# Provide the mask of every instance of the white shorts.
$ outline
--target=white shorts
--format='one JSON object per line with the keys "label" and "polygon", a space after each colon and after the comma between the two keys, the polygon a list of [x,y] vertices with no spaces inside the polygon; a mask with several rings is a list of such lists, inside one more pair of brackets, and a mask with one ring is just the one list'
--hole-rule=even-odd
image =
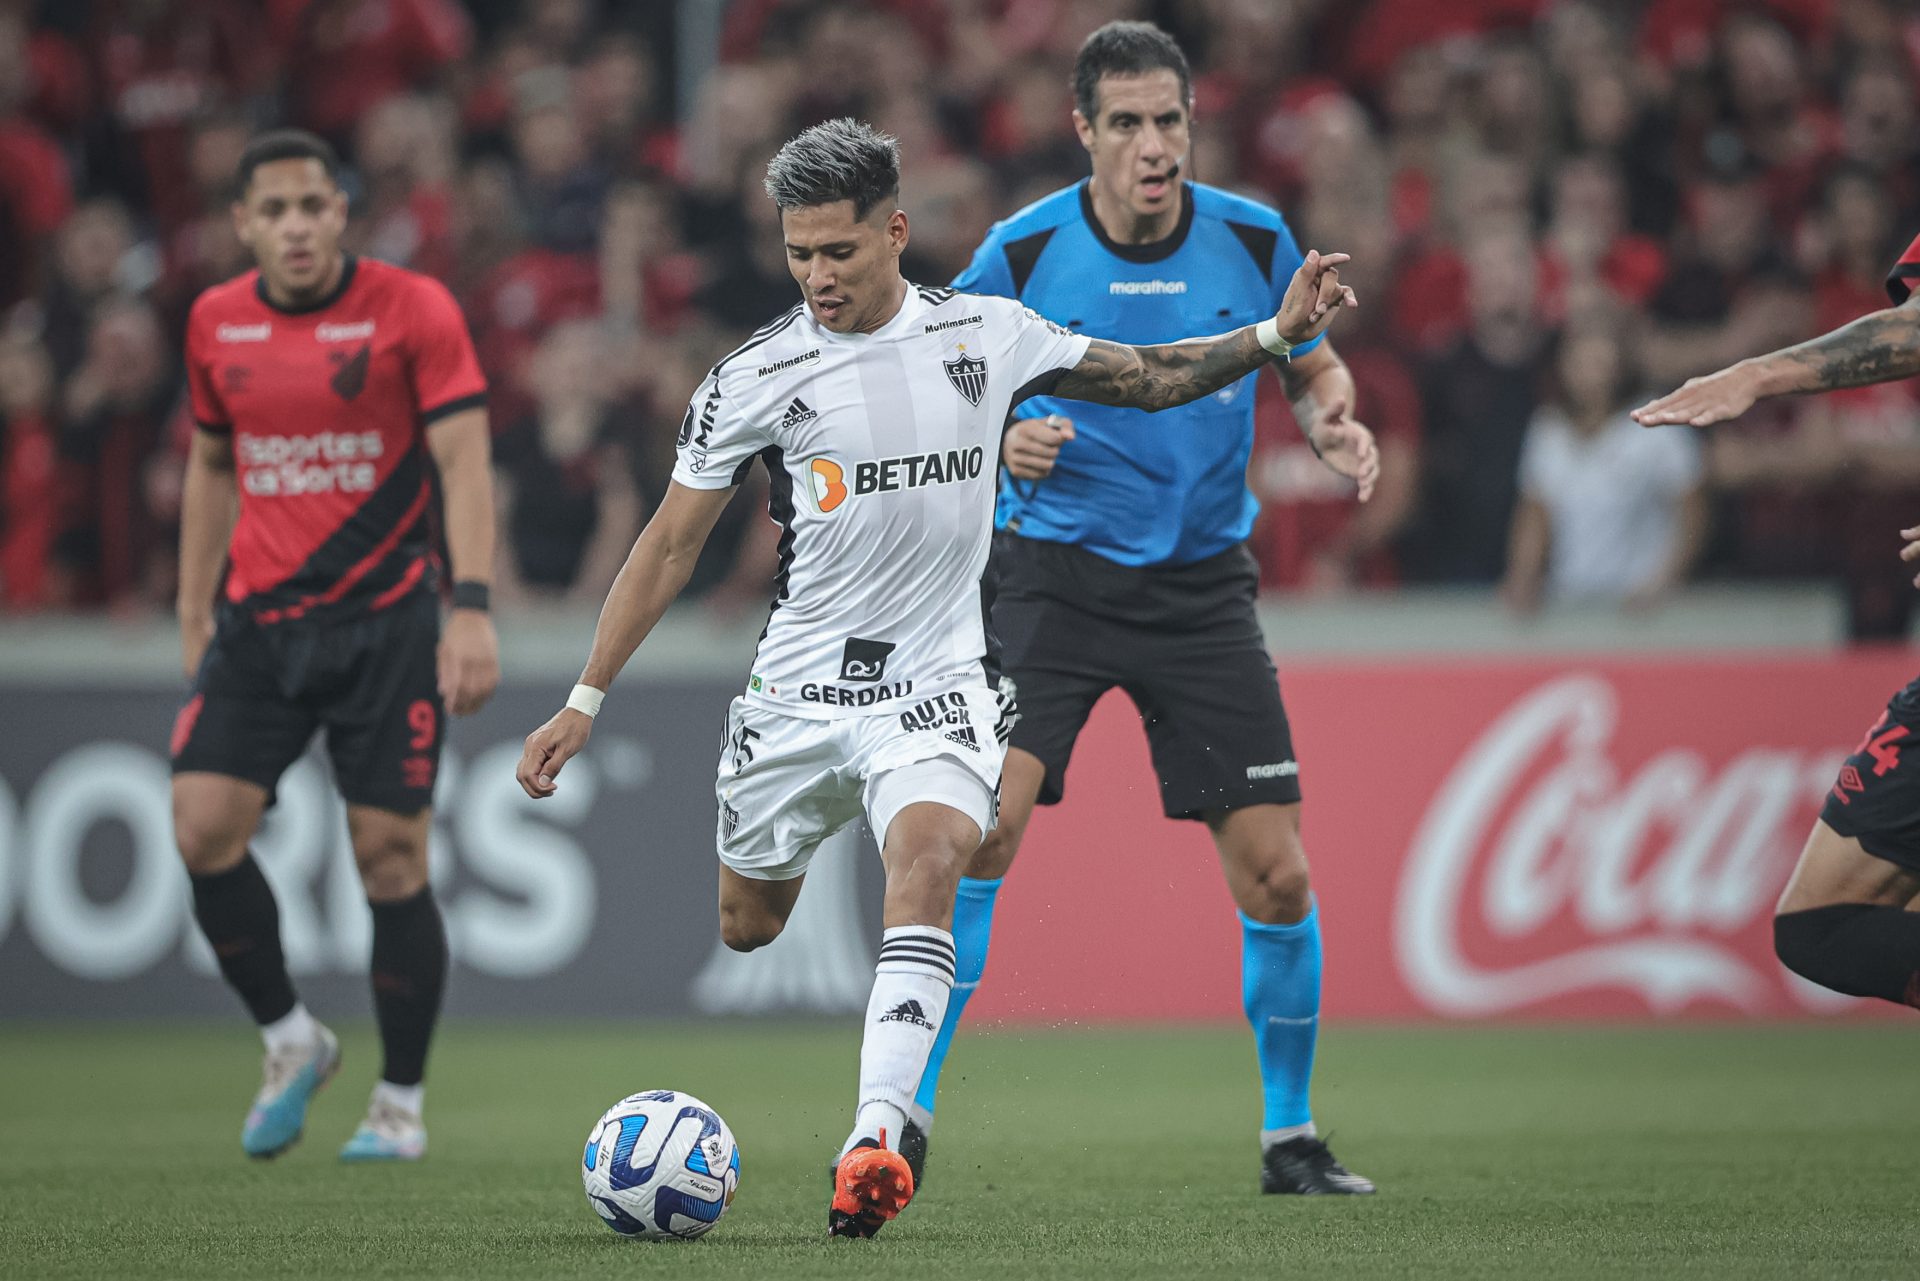
{"label": "white shorts", "polygon": [[1001,705],[993,690],[983,684],[958,686],[923,700],[902,700],[901,710],[827,721],[792,716],[735,698],[731,704],[716,786],[718,805],[717,848],[721,862],[739,874],[756,879],[783,880],[803,875],[819,843],[864,815],[881,843],[893,820],[907,805],[926,801],[948,805],[973,819],[984,835],[995,823],[1004,746]]}

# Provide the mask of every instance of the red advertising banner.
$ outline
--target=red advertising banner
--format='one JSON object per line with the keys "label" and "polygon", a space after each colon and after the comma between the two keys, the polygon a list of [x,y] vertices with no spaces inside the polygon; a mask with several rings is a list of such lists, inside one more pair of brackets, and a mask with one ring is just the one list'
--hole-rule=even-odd
{"label": "red advertising banner", "polygon": [[[1772,956],[1770,914],[1840,763],[1917,665],[1901,650],[1783,658],[1416,661],[1286,664],[1281,677],[1302,764],[1305,840],[1320,904],[1325,950],[1325,1014],[1335,1018],[1771,1018],[1870,1012],[1876,1005],[1830,994],[1787,973]],[[1130,702],[1114,693],[1098,707],[1075,752],[1063,804],[1038,812],[999,901],[989,973],[971,1009],[984,1018],[1019,1021],[1230,1018],[1239,1015],[1239,931],[1205,827],[1163,819],[1142,731]]]}

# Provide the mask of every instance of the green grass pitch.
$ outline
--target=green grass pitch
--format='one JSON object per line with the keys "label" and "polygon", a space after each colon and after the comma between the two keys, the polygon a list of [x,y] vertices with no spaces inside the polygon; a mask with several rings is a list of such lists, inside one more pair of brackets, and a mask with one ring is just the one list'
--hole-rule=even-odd
{"label": "green grass pitch", "polygon": [[[1317,1078],[1316,1109],[1343,1159],[1382,1185],[1375,1199],[1304,1200],[1257,1195],[1255,1072],[1244,1028],[988,1030],[963,1037],[954,1054],[924,1195],[871,1243],[824,1239],[825,1167],[850,1117],[859,1028],[853,1022],[598,1025],[485,1024],[450,1020],[437,1047],[429,1095],[430,1157],[418,1168],[341,1167],[334,1152],[357,1121],[378,1062],[369,1027],[349,1027],[344,1071],[317,1103],[304,1143],[274,1163],[254,1164],[240,1155],[237,1130],[257,1072],[257,1043],[245,1027],[9,1027],[0,1033],[0,1276],[25,1278],[564,1277],[1079,1278],[1920,1277],[1920,1220],[1912,1211],[1920,1135],[1912,1100],[1919,1041],[1907,1026],[1788,1027],[1327,1029]],[[691,1090],[723,1112],[742,1143],[742,1190],[729,1216],[701,1243],[656,1245],[618,1240],[589,1213],[579,1183],[580,1149],[593,1118],[624,1093],[651,1086]]]}

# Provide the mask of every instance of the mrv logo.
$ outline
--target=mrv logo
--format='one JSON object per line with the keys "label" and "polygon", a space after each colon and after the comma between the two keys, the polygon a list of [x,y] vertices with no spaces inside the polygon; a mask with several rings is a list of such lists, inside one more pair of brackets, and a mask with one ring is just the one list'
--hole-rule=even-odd
{"label": "mrv logo", "polygon": [[981,476],[984,458],[982,447],[976,446],[970,449],[941,451],[854,462],[850,484],[846,465],[827,457],[813,459],[808,468],[810,488],[818,510],[825,515],[839,508],[850,495],[870,495],[973,480]]}

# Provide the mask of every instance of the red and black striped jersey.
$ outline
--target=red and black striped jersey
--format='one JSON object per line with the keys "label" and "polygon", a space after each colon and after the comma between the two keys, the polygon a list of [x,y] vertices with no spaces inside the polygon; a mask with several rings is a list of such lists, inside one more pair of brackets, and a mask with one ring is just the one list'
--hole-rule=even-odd
{"label": "red and black striped jersey", "polygon": [[1897,306],[1905,303],[1911,294],[1911,282],[1920,276],[1920,237],[1916,237],[1889,273],[1886,283],[1887,292],[1892,302]]}
{"label": "red and black striped jersey", "polygon": [[378,261],[347,257],[339,284],[328,298],[294,311],[269,303],[256,270],[206,291],[194,302],[187,329],[186,360],[193,416],[203,430],[232,435],[240,509],[229,552],[225,597],[263,622],[380,609],[435,582],[429,510],[433,488],[425,428],[441,417],[485,404],[486,387],[462,313],[446,287],[428,277]]}

